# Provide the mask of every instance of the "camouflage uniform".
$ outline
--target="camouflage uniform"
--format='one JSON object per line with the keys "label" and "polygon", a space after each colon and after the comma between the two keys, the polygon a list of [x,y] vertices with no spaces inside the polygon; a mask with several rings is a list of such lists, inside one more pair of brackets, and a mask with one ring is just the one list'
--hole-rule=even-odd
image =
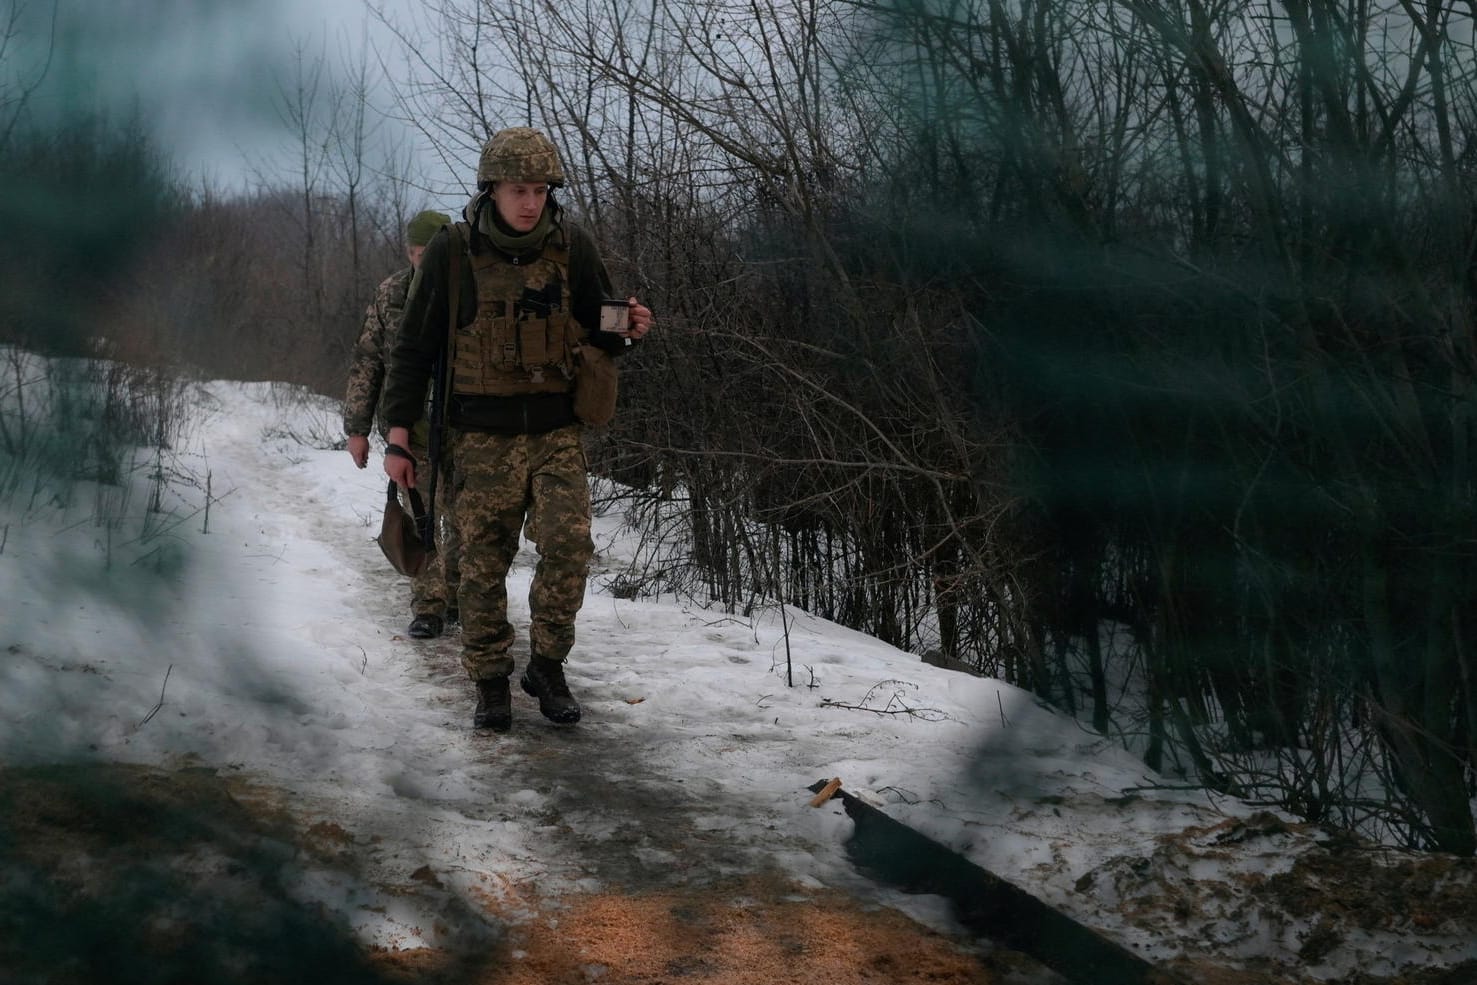
{"label": "camouflage uniform", "polygon": [[[530,588],[532,656],[563,662],[575,641],[575,617],[582,605],[593,547],[586,463],[570,388],[503,394],[496,385],[480,386],[457,369],[449,411],[456,464],[456,521],[463,546],[459,602],[463,627],[463,665],[475,681],[506,678],[514,668],[509,650],[516,634],[507,618],[506,576],[526,521],[540,558]],[[471,350],[494,350],[485,330],[492,320],[528,316],[512,312],[528,303],[569,315],[581,340],[619,354],[626,345],[621,337],[597,331],[600,301],[612,292],[609,276],[593,240],[583,229],[565,220],[551,200],[546,214],[553,219],[553,232],[567,247],[567,261],[537,290],[525,289],[522,303],[480,297],[473,261],[521,270],[541,262],[545,246],[511,254],[488,238],[484,225],[462,228],[472,254],[461,253],[459,284],[450,285],[450,239],[444,230],[428,244],[389,362],[381,411],[389,426],[409,426],[424,401],[429,374],[448,333],[450,290],[458,290],[457,361]]]}
{"label": "camouflage uniform", "polygon": [[517,435],[457,432],[454,442],[459,468],[457,521],[463,543],[478,545],[463,560],[460,602],[463,622],[463,665],[473,679],[507,676],[515,669],[508,650],[515,633],[507,618],[506,576],[519,544],[519,535],[526,522],[530,539],[535,541],[539,556],[529,594],[531,653],[563,661],[575,642],[574,621],[583,601],[589,564],[595,548],[591,539],[591,505],[580,428],[574,424],[541,434]]}
{"label": "camouflage uniform", "polygon": [[[402,317],[414,270],[408,266],[381,281],[366,312],[364,323],[354,350],[344,403],[344,434],[349,435],[368,435],[373,425],[385,375],[385,359]],[[437,503],[439,550],[437,560],[411,581],[412,615],[433,615],[444,618],[449,605],[455,601],[459,577],[458,564],[459,544],[453,519],[454,491],[449,458],[443,455],[443,480],[438,482]],[[415,433],[411,450],[416,458],[417,476],[429,475],[429,462],[426,457],[425,424],[423,420]],[[383,438],[388,428],[381,419],[379,432]]]}

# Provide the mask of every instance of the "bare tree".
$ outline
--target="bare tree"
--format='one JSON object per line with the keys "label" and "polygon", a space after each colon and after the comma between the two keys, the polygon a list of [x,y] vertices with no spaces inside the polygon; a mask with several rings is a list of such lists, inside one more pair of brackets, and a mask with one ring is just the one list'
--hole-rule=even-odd
{"label": "bare tree", "polygon": [[317,233],[318,211],[324,177],[328,162],[323,115],[326,111],[319,96],[327,63],[322,52],[309,63],[303,42],[299,41],[295,47],[294,75],[291,80],[277,83],[276,106],[279,117],[294,136],[295,146],[291,166],[297,185],[299,208],[294,218],[299,230],[302,255],[300,271],[302,295],[311,317],[315,319],[321,314],[323,305],[322,285],[317,275],[318,261]]}
{"label": "bare tree", "polygon": [[27,5],[21,0],[9,0],[0,16],[0,153],[8,149],[14,132],[23,119],[29,103],[48,75],[54,54],[58,8],[56,0],[51,4],[44,53],[36,62],[17,65],[18,46],[27,22]]}

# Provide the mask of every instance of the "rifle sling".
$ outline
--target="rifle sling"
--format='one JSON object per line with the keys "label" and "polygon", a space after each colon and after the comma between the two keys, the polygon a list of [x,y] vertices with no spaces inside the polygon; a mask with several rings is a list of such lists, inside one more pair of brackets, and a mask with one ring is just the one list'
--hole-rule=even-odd
{"label": "rifle sling", "polygon": [[447,227],[448,235],[449,288],[448,303],[449,312],[447,335],[441,352],[440,377],[435,383],[440,385],[440,391],[434,398],[428,436],[430,476],[428,482],[428,522],[423,535],[428,550],[434,550],[436,495],[442,456],[441,446],[454,373],[454,346],[459,313],[460,290],[459,263],[462,250],[462,238],[459,223],[449,223]]}

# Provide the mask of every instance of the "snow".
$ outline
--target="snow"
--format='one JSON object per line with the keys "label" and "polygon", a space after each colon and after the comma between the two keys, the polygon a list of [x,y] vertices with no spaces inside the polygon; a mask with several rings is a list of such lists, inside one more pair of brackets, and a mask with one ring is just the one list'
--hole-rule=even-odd
{"label": "snow", "polygon": [[[408,641],[408,585],[391,571],[373,542],[385,487],[375,454],[367,470],[301,436],[333,434],[335,405],[269,385],[216,381],[192,387],[193,424],[175,445],[173,467],[193,480],[170,484],[164,516],[147,534],[142,494],[117,523],[101,523],[86,492],[68,510],[37,508],[19,493],[0,500],[7,537],[0,555],[0,755],[9,766],[92,761],[225,769],[285,792],[297,814],[341,826],[372,858],[360,876],[306,864],[293,867],[290,893],[341,915],[367,943],[408,950],[480,932],[462,903],[530,884],[549,894],[606,889],[641,869],[676,869],[690,863],[657,828],[671,823],[714,847],[705,862],[715,873],[776,865],[803,886],[837,887],[899,908],[940,929],[953,926],[943,901],[891,891],[859,873],[844,849],[853,824],[834,803],[810,809],[808,784],[839,775],[847,790],[1154,961],[1195,953],[1293,962],[1314,918],[1260,910],[1231,889],[1287,871],[1324,836],[1300,825],[1267,823],[1267,809],[1218,797],[1150,772],[1134,756],[1009,684],[932,667],[879,641],[796,610],[766,607],[744,618],[682,598],[619,598],[611,590],[633,548],[619,509],[596,518],[597,561],[567,672],[585,717],[573,730],[552,726],[515,690],[515,728],[501,737],[471,730],[472,690],[456,659],[456,639]],[[1443,937],[1361,932],[1312,970],[1318,977],[1477,957],[1477,948],[1459,927]],[[509,579],[511,618],[524,635],[533,555],[526,542]],[[1143,914],[1179,893],[1196,901],[1180,921]],[[598,866],[570,845],[568,831],[610,853]],[[786,647],[793,656],[795,687],[785,685]],[[199,858],[200,878],[213,878],[212,858]]]}

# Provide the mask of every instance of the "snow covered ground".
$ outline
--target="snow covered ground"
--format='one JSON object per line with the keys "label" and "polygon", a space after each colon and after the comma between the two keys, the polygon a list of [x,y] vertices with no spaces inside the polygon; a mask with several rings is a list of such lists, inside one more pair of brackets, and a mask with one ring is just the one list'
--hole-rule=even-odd
{"label": "snow covered ground", "polygon": [[[163,512],[149,520],[141,493],[114,524],[96,521],[106,488],[83,487],[65,510],[16,490],[1,501],[0,756],[8,767],[108,763],[214,770],[278,792],[280,808],[353,846],[355,874],[299,861],[281,870],[289,892],[348,924],[362,942],[396,950],[448,946],[476,935],[488,899],[508,909],[530,885],[543,896],[689,883],[764,869],[900,909],[933,928],[958,934],[945,901],[879,886],[857,870],[844,849],[853,825],[835,803],[809,808],[808,784],[839,776],[848,790],[1155,962],[1260,972],[1272,981],[1380,981],[1406,969],[1477,968],[1477,900],[1471,860],[1427,859],[1355,844],[1151,774],[1131,755],[1009,685],[934,668],[879,641],[796,611],[766,608],[745,619],[683,599],[618,598],[609,588],[632,549],[618,509],[597,519],[598,559],[567,673],[586,717],[572,730],[549,725],[515,687],[515,728],[503,737],[471,731],[472,690],[456,660],[456,635],[425,643],[404,638],[409,592],[373,544],[384,490],[378,454],[359,472],[344,452],[313,447],[338,430],[331,402],[284,398],[281,386],[216,382],[190,388],[196,421],[175,448]],[[533,553],[521,552],[508,586],[514,622],[524,632]],[[785,684],[788,650],[796,686]]]}

